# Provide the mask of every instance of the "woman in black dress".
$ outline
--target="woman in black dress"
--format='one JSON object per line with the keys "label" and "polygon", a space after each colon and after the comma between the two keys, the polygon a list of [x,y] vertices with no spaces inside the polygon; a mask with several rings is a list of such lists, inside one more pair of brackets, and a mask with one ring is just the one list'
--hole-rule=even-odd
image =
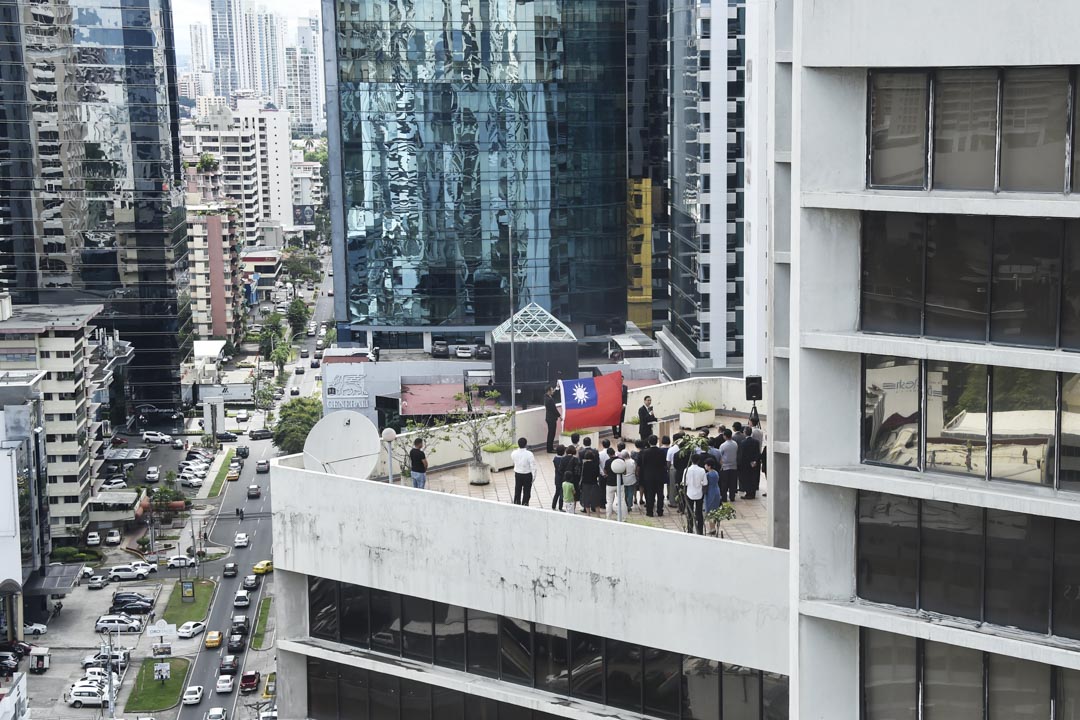
{"label": "woman in black dress", "polygon": [[604,505],[603,490],[599,483],[599,457],[595,449],[588,449],[582,462],[580,487],[579,485],[581,505],[586,515],[592,515],[594,510],[597,510]]}

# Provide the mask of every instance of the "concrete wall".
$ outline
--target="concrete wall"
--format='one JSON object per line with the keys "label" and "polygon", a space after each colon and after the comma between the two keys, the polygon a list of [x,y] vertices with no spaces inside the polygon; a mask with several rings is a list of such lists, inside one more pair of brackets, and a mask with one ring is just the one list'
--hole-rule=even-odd
{"label": "concrete wall", "polygon": [[[275,461],[271,482],[275,499],[274,536],[276,568],[345,581],[774,672],[788,673],[788,558],[787,551],[631,525],[598,522],[586,518],[393,485],[314,473],[290,466],[296,456]],[[291,619],[278,624],[280,638],[298,640],[306,635],[304,608],[296,598],[307,590],[290,579],[279,588],[279,610]]]}

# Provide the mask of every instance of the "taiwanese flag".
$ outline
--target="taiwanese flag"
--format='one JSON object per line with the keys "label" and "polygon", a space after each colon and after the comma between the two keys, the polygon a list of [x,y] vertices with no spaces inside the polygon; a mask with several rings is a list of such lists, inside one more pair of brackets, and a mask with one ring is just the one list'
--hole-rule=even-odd
{"label": "taiwanese flag", "polygon": [[563,417],[563,431],[568,431],[586,428],[610,427],[621,423],[623,414],[622,399],[622,390],[623,378],[621,372],[596,377],[559,381],[564,410]]}

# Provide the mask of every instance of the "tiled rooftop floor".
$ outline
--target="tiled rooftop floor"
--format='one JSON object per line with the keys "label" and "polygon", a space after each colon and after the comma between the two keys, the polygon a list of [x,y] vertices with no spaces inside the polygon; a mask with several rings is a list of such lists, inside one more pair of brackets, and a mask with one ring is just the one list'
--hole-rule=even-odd
{"label": "tiled rooftop floor", "polygon": [[[462,466],[444,470],[434,470],[428,474],[427,490],[453,493],[470,497],[509,503],[513,501],[514,477],[512,469],[490,473],[491,483],[479,486],[470,484],[468,467]],[[739,499],[735,504],[737,515],[735,519],[723,523],[722,529],[726,538],[754,544],[767,544],[768,532],[768,486],[767,479],[763,474],[760,491],[754,500]],[[540,471],[539,478],[534,479],[530,506],[549,513],[554,492],[552,456],[542,449],[534,450]],[[673,508],[668,508],[662,517],[647,517],[643,506],[634,506],[627,517],[629,522],[683,532],[686,528],[685,517]],[[721,418],[717,421],[729,426],[733,419]],[[597,521],[606,521],[602,511]],[[716,435],[715,425],[709,434]]]}

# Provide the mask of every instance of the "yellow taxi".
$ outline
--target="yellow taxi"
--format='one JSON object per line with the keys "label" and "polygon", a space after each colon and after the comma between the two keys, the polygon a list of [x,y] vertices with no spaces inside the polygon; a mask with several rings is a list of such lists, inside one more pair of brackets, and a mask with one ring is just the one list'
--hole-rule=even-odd
{"label": "yellow taxi", "polygon": [[253,572],[257,575],[265,574],[273,572],[273,561],[265,560],[267,561],[260,561],[253,566]]}
{"label": "yellow taxi", "polygon": [[240,475],[240,471],[236,469],[230,469],[226,476],[226,481],[235,481],[239,479]]}
{"label": "yellow taxi", "polygon": [[218,631],[211,631],[206,633],[204,644],[205,648],[217,648],[221,646],[223,638],[222,632]]}

